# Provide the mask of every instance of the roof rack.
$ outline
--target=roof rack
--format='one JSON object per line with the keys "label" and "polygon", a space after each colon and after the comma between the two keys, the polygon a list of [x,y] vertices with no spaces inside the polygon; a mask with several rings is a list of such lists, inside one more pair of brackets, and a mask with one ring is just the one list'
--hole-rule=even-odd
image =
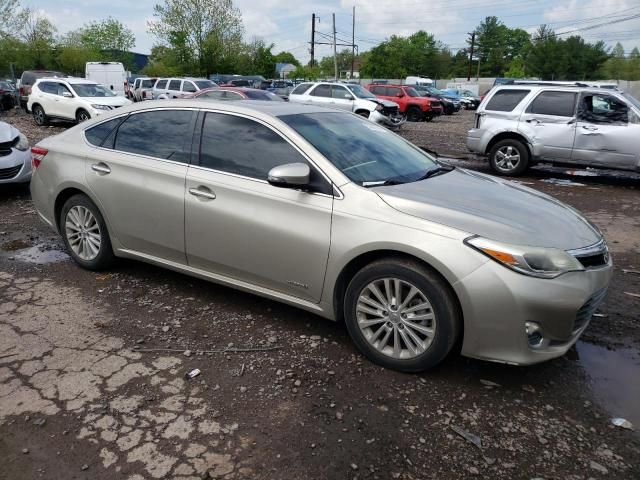
{"label": "roof rack", "polygon": [[511,80],[501,85],[530,85],[553,86],[564,86],[587,87],[591,86],[587,83],[577,81],[573,82],[569,81],[550,81],[528,80]]}

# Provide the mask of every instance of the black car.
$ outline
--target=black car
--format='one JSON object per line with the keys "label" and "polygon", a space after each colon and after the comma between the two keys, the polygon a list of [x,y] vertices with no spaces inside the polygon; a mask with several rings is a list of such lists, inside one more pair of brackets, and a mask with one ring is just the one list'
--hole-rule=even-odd
{"label": "black car", "polygon": [[459,111],[461,107],[460,102],[458,102],[452,98],[445,95],[438,90],[434,88],[416,85],[412,87],[419,92],[423,96],[432,97],[438,99],[442,105],[444,114],[449,115]]}
{"label": "black car", "polygon": [[16,102],[16,91],[14,87],[10,82],[4,81],[0,81],[0,111],[9,110],[15,106]]}

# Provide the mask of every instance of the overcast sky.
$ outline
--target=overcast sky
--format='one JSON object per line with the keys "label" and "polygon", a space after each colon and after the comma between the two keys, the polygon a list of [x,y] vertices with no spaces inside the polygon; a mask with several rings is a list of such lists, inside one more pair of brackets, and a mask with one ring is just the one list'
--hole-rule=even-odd
{"label": "overcast sky", "polygon": [[[558,32],[573,30],[595,24],[622,19],[635,14],[638,18],[593,29],[575,32],[589,41],[603,40],[612,46],[619,40],[628,52],[635,46],[640,46],[640,0],[452,0],[435,2],[424,0],[324,0],[320,1],[300,0],[235,0],[235,5],[241,10],[247,40],[257,36],[275,45],[274,54],[285,49],[304,62],[308,61],[312,12],[320,16],[317,31],[326,34],[331,34],[331,13],[335,12],[338,36],[346,40],[351,39],[352,7],[356,7],[356,41],[361,51],[369,49],[392,34],[408,35],[420,29],[432,33],[454,51],[465,46],[466,32],[472,31],[486,16],[495,15],[510,27],[521,27],[532,32],[542,23],[547,23]],[[21,0],[22,5],[40,10],[52,20],[61,34],[89,22],[112,16],[124,23],[136,36],[136,52],[149,53],[155,39],[147,33],[147,21],[153,19],[153,6],[161,0]],[[318,46],[316,52],[317,58],[330,54],[330,46]]]}

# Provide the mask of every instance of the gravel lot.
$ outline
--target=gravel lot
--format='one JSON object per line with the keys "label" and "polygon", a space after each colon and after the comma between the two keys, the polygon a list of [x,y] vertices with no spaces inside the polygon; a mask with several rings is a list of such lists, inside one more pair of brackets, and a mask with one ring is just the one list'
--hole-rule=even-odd
{"label": "gravel lot", "polygon": [[[623,270],[640,270],[640,180],[613,173],[590,172],[584,178],[570,171],[540,167],[518,181],[555,196],[582,211],[606,233],[616,267],[609,294],[579,344],[565,357],[534,367],[510,367],[453,356],[435,371],[408,376],[373,366],[355,350],[344,327],[303,311],[138,262],[120,261],[112,270],[98,274],[79,269],[66,255],[59,237],[38,220],[26,189],[2,186],[0,199],[0,479],[144,479],[161,478],[294,479],[478,479],[640,479],[640,434],[610,425],[611,417],[625,417],[640,428],[640,366],[639,299],[624,292],[640,294],[640,276]],[[405,124],[401,134],[421,146],[458,160],[453,163],[484,170],[484,163],[468,160],[463,137],[473,117],[469,111],[429,123]],[[18,126],[34,143],[67,127],[36,128],[30,118],[18,113],[0,118]],[[482,439],[480,449],[453,430],[457,427]],[[265,351],[218,353],[225,348],[259,348]],[[195,367],[202,373],[190,381],[183,375]]]}

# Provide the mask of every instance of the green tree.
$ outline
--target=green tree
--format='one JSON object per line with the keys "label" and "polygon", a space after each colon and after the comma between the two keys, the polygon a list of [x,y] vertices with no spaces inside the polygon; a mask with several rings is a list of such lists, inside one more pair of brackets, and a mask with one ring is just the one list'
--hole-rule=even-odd
{"label": "green tree", "polygon": [[48,68],[53,66],[53,50],[56,43],[56,35],[57,29],[48,19],[38,12],[31,10],[27,10],[25,23],[21,32],[21,39],[25,42],[27,56],[33,68]]}
{"label": "green tree", "polygon": [[531,44],[530,37],[527,32],[519,28],[511,29],[506,26],[496,16],[488,16],[476,29],[476,45],[475,56],[480,60],[480,72],[481,76],[504,76],[514,58],[518,58],[523,59]]}
{"label": "green tree", "polygon": [[[348,49],[344,49],[336,53],[336,57],[338,69],[338,76],[340,76],[340,72],[350,71],[352,59],[352,51]],[[334,61],[333,55],[322,57],[319,63],[319,68],[322,76],[327,77],[334,77],[335,74]]]}
{"label": "green tree", "polygon": [[97,22],[91,22],[80,29],[80,42],[89,49],[96,51],[120,51],[122,52],[131,50],[135,45],[135,36],[132,31],[119,21],[109,16],[107,19]]}
{"label": "green tree", "polygon": [[18,0],[0,0],[0,39],[16,35],[24,25],[26,18],[25,11],[22,9]]}
{"label": "green tree", "polygon": [[297,60],[293,54],[289,52],[284,51],[279,53],[274,56],[274,61],[277,63],[285,63],[292,64],[298,67],[302,66],[301,65],[299,61]]}

